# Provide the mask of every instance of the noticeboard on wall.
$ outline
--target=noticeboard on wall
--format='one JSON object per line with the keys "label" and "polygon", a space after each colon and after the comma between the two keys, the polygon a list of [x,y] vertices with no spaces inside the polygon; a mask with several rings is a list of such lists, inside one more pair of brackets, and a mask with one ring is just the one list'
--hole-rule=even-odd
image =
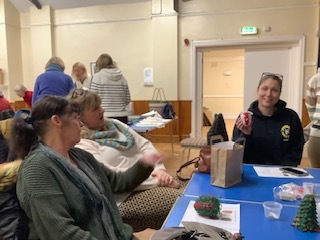
{"label": "noticeboard on wall", "polygon": [[98,72],[96,65],[96,62],[91,62],[90,65],[91,72],[91,76],[92,76],[96,73]]}

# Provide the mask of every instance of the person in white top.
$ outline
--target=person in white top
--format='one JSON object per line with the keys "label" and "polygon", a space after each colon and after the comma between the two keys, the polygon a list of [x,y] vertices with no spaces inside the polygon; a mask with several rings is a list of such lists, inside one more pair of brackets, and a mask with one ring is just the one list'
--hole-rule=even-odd
{"label": "person in white top", "polygon": [[74,82],[75,88],[81,88],[85,87],[89,89],[91,84],[91,78],[90,74],[87,73],[87,70],[84,64],[79,62],[77,62],[73,65],[72,69],[72,73],[71,76]]}
{"label": "person in white top", "polygon": [[320,150],[319,145],[320,147],[320,72],[311,77],[307,84],[305,102],[309,116],[311,121],[311,125],[307,151],[309,159],[310,159],[311,167],[316,168],[320,168]]}
{"label": "person in white top", "polygon": [[[75,146],[91,153],[97,160],[115,171],[124,171],[133,166],[144,154],[148,153],[157,152],[157,151],[151,142],[137,133],[127,125],[116,119],[105,119],[103,115],[104,111],[101,106],[101,101],[99,95],[92,91],[85,89],[73,89],[67,97],[74,100],[80,105],[80,112],[81,121],[85,124],[82,128],[81,141]],[[166,172],[165,167],[162,163],[157,165],[150,177],[137,187],[135,191],[145,190],[160,186],[175,188],[179,188],[179,183],[173,179],[173,177]],[[131,194],[129,193],[115,196],[118,206]]]}

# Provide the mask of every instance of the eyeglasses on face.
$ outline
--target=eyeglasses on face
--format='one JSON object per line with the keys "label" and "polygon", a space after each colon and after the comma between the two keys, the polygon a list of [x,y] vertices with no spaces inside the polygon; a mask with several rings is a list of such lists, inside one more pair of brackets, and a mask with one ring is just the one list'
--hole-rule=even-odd
{"label": "eyeglasses on face", "polygon": [[71,98],[74,99],[85,94],[85,93],[89,91],[89,89],[85,87],[82,88],[78,89],[75,89],[72,94]]}
{"label": "eyeglasses on face", "polygon": [[261,79],[265,77],[273,77],[277,78],[282,81],[283,79],[283,75],[279,74],[272,73],[268,72],[263,72],[261,76]]}

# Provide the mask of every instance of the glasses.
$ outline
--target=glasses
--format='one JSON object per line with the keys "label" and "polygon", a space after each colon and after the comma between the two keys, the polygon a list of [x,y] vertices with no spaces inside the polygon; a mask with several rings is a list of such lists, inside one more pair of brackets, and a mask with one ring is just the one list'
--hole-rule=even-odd
{"label": "glasses", "polygon": [[277,78],[282,81],[283,79],[283,75],[279,74],[272,73],[268,72],[263,72],[261,76],[261,79],[265,77],[270,77]]}
{"label": "glasses", "polygon": [[85,93],[89,91],[89,89],[85,87],[78,89],[76,89],[74,90],[71,96],[71,99],[74,99],[83,95],[85,95]]}

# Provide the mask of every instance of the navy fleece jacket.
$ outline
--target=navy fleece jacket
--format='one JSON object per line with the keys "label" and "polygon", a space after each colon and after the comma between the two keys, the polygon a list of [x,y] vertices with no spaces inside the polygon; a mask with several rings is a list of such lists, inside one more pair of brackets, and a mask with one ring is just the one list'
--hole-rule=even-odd
{"label": "navy fleece jacket", "polygon": [[246,135],[243,133],[235,126],[233,132],[233,141],[241,137],[245,137],[246,139],[244,157],[244,163],[270,165],[297,166],[301,161],[304,142],[303,130],[300,118],[295,111],[286,107],[286,103],[280,99],[276,105],[277,111],[271,116],[263,116],[258,107],[258,102],[256,99],[250,106],[248,110],[253,112],[252,121],[253,122],[251,135]]}

